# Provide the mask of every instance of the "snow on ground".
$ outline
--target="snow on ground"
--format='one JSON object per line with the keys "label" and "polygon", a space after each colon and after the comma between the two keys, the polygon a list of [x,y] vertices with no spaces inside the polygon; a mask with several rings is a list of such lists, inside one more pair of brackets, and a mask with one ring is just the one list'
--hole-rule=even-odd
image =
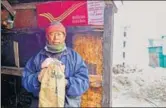
{"label": "snow on ground", "polygon": [[136,68],[135,72],[127,72],[127,71],[124,73],[116,73],[115,70],[114,70],[112,82],[112,106],[115,107],[166,107],[166,69],[162,68],[153,68],[147,67],[141,70],[137,69]]}

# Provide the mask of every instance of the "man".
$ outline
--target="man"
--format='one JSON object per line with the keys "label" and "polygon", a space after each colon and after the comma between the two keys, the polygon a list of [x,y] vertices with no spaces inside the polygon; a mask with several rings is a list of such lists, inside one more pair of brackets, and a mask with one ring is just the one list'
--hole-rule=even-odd
{"label": "man", "polygon": [[[89,82],[88,71],[87,67],[84,62],[80,55],[78,53],[71,49],[66,47],[65,41],[66,35],[65,27],[59,22],[52,22],[46,29],[46,34],[47,42],[45,47],[36,55],[31,58],[27,63],[24,69],[22,79],[22,84],[27,91],[33,93],[34,96],[37,97],[39,96],[40,87],[40,83],[44,74],[45,71],[43,71],[51,62],[51,58],[56,58],[62,62],[65,67],[66,88],[65,105],[64,107],[80,107],[81,99],[81,95],[86,92],[89,87]],[[38,103],[38,98],[34,104],[33,107],[37,107],[38,106],[37,101]]]}

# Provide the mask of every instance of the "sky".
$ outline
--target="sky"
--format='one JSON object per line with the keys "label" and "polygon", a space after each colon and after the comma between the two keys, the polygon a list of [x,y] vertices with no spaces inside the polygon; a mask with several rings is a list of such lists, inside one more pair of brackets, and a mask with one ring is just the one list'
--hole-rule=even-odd
{"label": "sky", "polygon": [[128,26],[127,39],[127,46],[125,50],[126,52],[126,63],[130,65],[148,66],[149,58],[147,46],[148,46],[148,40],[149,38],[158,39],[162,36],[160,35],[166,35],[166,1],[124,1],[124,5],[120,7],[117,13],[115,14],[114,19],[114,37],[113,56],[113,64],[117,64],[122,62],[122,39],[123,34],[122,34],[124,26]]}

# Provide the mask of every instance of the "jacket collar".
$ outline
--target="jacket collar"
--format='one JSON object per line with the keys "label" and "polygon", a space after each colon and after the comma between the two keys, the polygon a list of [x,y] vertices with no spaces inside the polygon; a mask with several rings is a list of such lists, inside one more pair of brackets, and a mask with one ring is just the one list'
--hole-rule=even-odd
{"label": "jacket collar", "polygon": [[62,53],[52,53],[47,51],[43,48],[40,53],[43,55],[45,55],[49,57],[52,55],[59,55],[59,54],[63,56],[64,55],[68,55],[69,52],[67,47]]}

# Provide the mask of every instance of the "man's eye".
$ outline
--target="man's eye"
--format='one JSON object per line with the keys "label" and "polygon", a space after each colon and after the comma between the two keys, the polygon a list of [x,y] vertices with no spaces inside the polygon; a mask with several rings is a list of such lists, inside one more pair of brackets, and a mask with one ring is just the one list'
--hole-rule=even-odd
{"label": "man's eye", "polygon": [[55,34],[51,33],[48,35],[52,36]]}

